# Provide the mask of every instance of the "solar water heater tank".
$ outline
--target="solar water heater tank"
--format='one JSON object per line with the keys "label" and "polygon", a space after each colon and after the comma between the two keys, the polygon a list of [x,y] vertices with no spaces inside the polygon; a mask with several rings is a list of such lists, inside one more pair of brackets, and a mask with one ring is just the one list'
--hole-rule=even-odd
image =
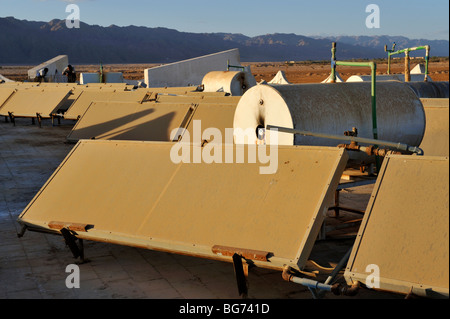
{"label": "solar water heater tank", "polygon": [[[234,119],[235,143],[239,133],[243,133],[242,144],[271,144],[270,137],[270,131],[266,130],[264,134],[259,134],[261,128],[265,128],[269,125],[296,129],[310,132],[344,136],[344,132],[350,131],[356,126],[358,133],[358,137],[373,139],[373,117],[371,95],[371,83],[358,83],[314,84],[284,85],[258,85],[247,91],[241,98],[237,106]],[[426,122],[424,108],[420,100],[413,92],[407,84],[396,82],[377,83],[376,92],[376,114],[378,138],[380,140],[406,144],[410,146],[419,146],[424,136]],[[333,146],[349,142],[311,136],[295,135],[287,133],[278,133],[278,145],[300,145]]]}

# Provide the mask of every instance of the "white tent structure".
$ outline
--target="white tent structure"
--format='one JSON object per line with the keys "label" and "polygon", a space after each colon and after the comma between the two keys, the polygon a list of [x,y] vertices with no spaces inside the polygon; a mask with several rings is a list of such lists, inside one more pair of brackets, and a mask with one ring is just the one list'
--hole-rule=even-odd
{"label": "white tent structure", "polygon": [[[340,82],[344,82],[338,72],[335,73],[336,77],[336,83]],[[325,80],[320,83],[331,83],[332,79],[332,75],[330,74]]]}
{"label": "white tent structure", "polygon": [[7,78],[0,74],[0,83],[7,82],[15,82]]}
{"label": "white tent structure", "polygon": [[422,64],[417,64],[411,71],[410,73],[413,74],[424,74],[425,72],[425,66]]}
{"label": "white tent structure", "polygon": [[292,84],[286,79],[285,72],[280,70],[271,81],[267,82],[270,84]]}

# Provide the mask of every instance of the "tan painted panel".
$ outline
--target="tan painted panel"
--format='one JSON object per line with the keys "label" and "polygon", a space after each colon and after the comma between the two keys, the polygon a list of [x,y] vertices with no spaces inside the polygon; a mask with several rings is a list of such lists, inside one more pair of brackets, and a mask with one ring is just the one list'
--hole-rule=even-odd
{"label": "tan painted panel", "polygon": [[91,103],[95,101],[115,101],[120,102],[124,101],[131,102],[142,102],[147,95],[147,91],[112,91],[90,90],[83,90],[83,93],[79,97],[70,107],[64,115],[64,119],[71,119],[75,120],[82,116],[86,111]]}
{"label": "tan painted panel", "polygon": [[189,87],[162,87],[156,88],[152,87],[145,89],[149,92],[159,93],[174,94],[188,94],[189,92],[193,92],[197,90],[197,87],[191,86],[187,86]]}
{"label": "tan painted panel", "polygon": [[380,289],[407,294],[413,286],[413,293],[431,296],[433,291],[449,295],[449,289],[449,162],[448,157],[389,156],[385,159],[365,215],[344,276],[349,281],[359,281],[365,284],[367,277],[373,270],[365,270],[370,264],[378,265],[380,273]]}
{"label": "tan painted panel", "polygon": [[101,87],[105,88],[106,87],[112,87],[120,89],[129,86],[127,87],[131,86],[125,83],[89,83],[85,85],[87,86],[85,87],[97,87],[95,88]]}
{"label": "tan painted panel", "polygon": [[[167,87],[157,88],[137,89],[140,90],[146,90],[152,97],[154,100],[157,96],[159,102],[167,102],[165,101],[176,103],[181,102],[185,102],[185,98],[191,98],[193,97],[199,99],[205,98],[226,97],[226,92],[205,92],[197,91],[197,87],[190,86],[188,87]],[[229,97],[231,98],[226,100],[232,103],[236,103],[239,101],[239,97]]]}
{"label": "tan painted panel", "polygon": [[[89,87],[82,85],[76,85],[71,89],[71,93],[66,101],[62,104],[58,110],[58,113],[65,113],[75,102],[84,91],[92,91],[99,92],[97,91],[106,92],[113,92],[117,91],[117,88],[111,87]],[[45,84],[49,84],[51,83],[47,83]]]}
{"label": "tan painted panel", "polygon": [[195,96],[202,95],[200,96],[211,97],[223,97],[230,96],[229,93],[223,92],[210,92],[198,91],[194,91],[192,92],[187,92],[187,95]]}
{"label": "tan painted panel", "polygon": [[237,105],[239,101],[240,97],[238,96],[221,96],[209,95],[206,93],[195,93],[197,94],[177,95],[166,94],[168,95],[158,94],[156,100],[157,102],[166,103],[217,103],[224,104]]}
{"label": "tan painted panel", "polygon": [[23,88],[35,87],[39,85],[39,83],[37,82],[6,82],[4,83],[0,83],[0,87],[6,88],[5,87]]}
{"label": "tan painted panel", "polygon": [[15,89],[7,87],[2,87],[0,84],[0,110],[5,102],[10,98],[15,91]]}
{"label": "tan painted panel", "polygon": [[[80,141],[56,171],[22,215],[21,218],[33,224],[46,224],[51,221],[58,221],[77,220],[81,223],[94,224],[97,230],[106,230],[114,232],[124,232],[132,235],[167,184],[178,165],[171,163],[167,153],[168,146],[164,144],[149,145],[144,143],[130,142],[88,141]],[[64,198],[65,210],[57,209],[52,205]],[[155,165],[161,162],[165,165]]]}
{"label": "tan painted panel", "polygon": [[7,116],[8,112],[12,112],[16,117],[36,117],[36,113],[38,113],[44,118],[50,118],[51,114],[55,113],[60,106],[68,97],[70,93],[70,88],[41,88],[38,87],[34,88],[30,88],[19,90],[4,104],[0,110],[0,115]]}
{"label": "tan painted panel", "polygon": [[72,88],[70,94],[66,100],[61,104],[57,111],[57,113],[63,113],[67,111],[71,106],[79,97],[82,93],[84,91],[78,88]]}
{"label": "tan painted panel", "polygon": [[426,128],[423,140],[420,146],[424,151],[425,155],[436,156],[449,156],[449,99],[421,99],[422,103],[423,103],[426,117]]}
{"label": "tan painted panel", "polygon": [[449,107],[449,98],[422,98],[420,99],[424,107]]}
{"label": "tan painted panel", "polygon": [[106,91],[110,92],[119,91],[126,91],[126,87],[124,88],[120,87],[108,86],[92,86],[82,85],[78,85],[78,88],[82,89],[84,91]]}
{"label": "tan painted panel", "polygon": [[67,83],[49,82],[43,82],[41,83],[36,83],[39,87],[44,88],[52,88],[65,87],[73,89],[79,86],[75,83]]}
{"label": "tan painted panel", "polygon": [[[234,116],[236,105],[217,104],[212,104],[200,103],[196,108],[193,116],[187,128],[189,134],[184,134],[182,140],[186,142],[193,142],[194,136],[194,123],[195,123],[195,127],[203,133],[204,130],[210,128],[216,128],[220,130],[224,142],[227,127],[230,129],[230,140],[233,144],[233,124]],[[201,122],[193,122],[200,120]]]}
{"label": "tan painted panel", "polygon": [[155,141],[170,141],[170,134],[172,130],[180,127],[184,127],[184,122],[188,120],[190,105],[186,104],[179,105],[175,104],[166,105],[148,102],[143,103],[133,102],[105,102],[93,102],[71,131],[67,138],[70,141],[77,141],[81,139],[101,139]]}
{"label": "tan painted panel", "polygon": [[[92,229],[77,234],[82,238],[160,250],[209,258],[231,261],[231,257],[217,255],[211,251],[214,245],[267,251],[273,254],[268,261],[254,263],[264,267],[280,269],[286,264],[298,268],[302,268],[310,253],[329,205],[333,202],[334,193],[348,157],[346,151],[336,148],[289,146],[278,148],[278,171],[271,175],[261,175],[259,169],[266,164],[173,163],[169,157],[173,145],[181,146],[186,144],[119,141],[101,141],[81,140],[19,217],[19,222],[34,227],[49,229],[49,222],[95,225]],[[228,146],[222,148],[222,153],[233,151],[244,146]],[[193,146],[191,154],[202,151],[200,147]],[[61,199],[64,199],[64,209],[61,209]]]}

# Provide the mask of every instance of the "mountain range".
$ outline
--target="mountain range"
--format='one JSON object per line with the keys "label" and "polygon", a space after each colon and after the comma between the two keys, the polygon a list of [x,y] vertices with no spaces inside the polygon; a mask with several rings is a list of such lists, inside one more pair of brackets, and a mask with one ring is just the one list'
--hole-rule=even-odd
{"label": "mountain range", "polygon": [[429,44],[431,48],[431,56],[449,56],[449,40],[412,40],[405,37],[381,36],[342,36],[321,38],[279,33],[249,37],[242,34],[226,33],[189,33],[161,27],[154,28],[131,26],[121,27],[113,25],[105,27],[80,22],[80,28],[67,28],[64,20],[55,19],[49,22],[42,22],[19,20],[12,17],[0,18],[0,65],[11,64],[37,64],[62,54],[68,55],[70,62],[79,64],[100,63],[108,64],[119,63],[169,63],[235,48],[239,49],[242,62],[329,60],[331,56],[331,41],[337,41],[337,59],[366,59],[385,58],[384,44],[391,48],[394,41],[397,49]]}

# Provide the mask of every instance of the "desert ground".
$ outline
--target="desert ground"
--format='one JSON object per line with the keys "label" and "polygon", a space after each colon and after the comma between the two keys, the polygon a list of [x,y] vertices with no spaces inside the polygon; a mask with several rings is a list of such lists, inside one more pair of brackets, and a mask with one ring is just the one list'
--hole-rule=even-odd
{"label": "desert ground", "polygon": [[[304,61],[292,62],[242,62],[241,64],[245,66],[250,65],[253,74],[258,82],[262,80],[269,81],[275,76],[278,71],[284,71],[288,81],[292,83],[319,83],[328,77],[330,73],[330,63],[323,61]],[[125,79],[134,80],[141,80],[145,77],[142,70],[160,65],[161,64],[107,64],[102,66],[105,72],[122,72]],[[448,58],[438,58],[437,61],[431,61],[429,67],[429,75],[435,81],[449,81],[449,62]],[[0,73],[6,77],[16,81],[23,81],[27,79],[27,71],[34,66],[0,66]],[[338,66],[337,71],[343,80],[347,80],[352,75],[370,75],[370,68],[365,68]],[[74,64],[77,73],[86,72],[99,72],[100,64],[79,65]],[[395,74],[404,72],[404,63],[402,58],[401,60],[393,61],[391,65],[391,73]],[[377,62],[377,74],[387,74],[387,61]],[[425,63],[420,59],[416,60],[411,60],[411,69],[419,63]]]}

